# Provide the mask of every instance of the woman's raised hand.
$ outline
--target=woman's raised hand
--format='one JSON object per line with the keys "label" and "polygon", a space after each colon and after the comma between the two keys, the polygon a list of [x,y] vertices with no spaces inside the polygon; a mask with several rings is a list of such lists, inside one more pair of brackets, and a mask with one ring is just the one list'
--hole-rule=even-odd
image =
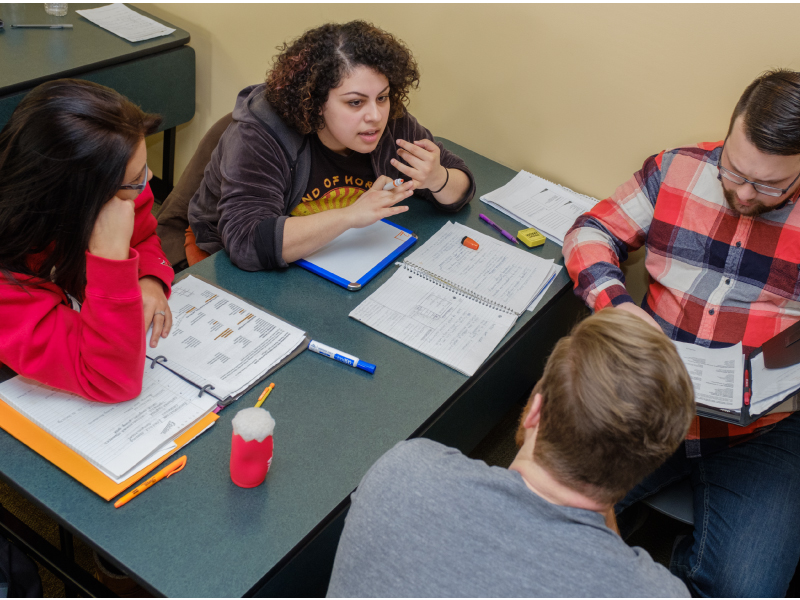
{"label": "woman's raised hand", "polygon": [[414,185],[413,181],[408,181],[391,190],[383,190],[384,186],[392,181],[388,176],[383,175],[377,178],[372,187],[358,198],[353,204],[346,208],[350,228],[362,228],[370,225],[382,219],[390,217],[408,210],[408,206],[394,206],[399,202],[413,195]]}
{"label": "woman's raised hand", "polygon": [[135,210],[134,200],[124,200],[115,196],[102,207],[95,223],[89,243],[89,252],[100,257],[115,260],[126,260],[129,256],[130,243],[134,228]]}

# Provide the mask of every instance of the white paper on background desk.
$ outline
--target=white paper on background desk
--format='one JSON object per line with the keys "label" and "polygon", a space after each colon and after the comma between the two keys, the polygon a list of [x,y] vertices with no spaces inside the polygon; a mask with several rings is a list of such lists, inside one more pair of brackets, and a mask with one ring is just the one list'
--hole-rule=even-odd
{"label": "white paper on background desk", "polygon": [[110,4],[99,8],[79,10],[75,12],[99,26],[131,42],[137,42],[168,35],[174,32],[175,28],[170,28],[131,9],[123,4]]}
{"label": "white paper on background desk", "polygon": [[409,239],[410,234],[388,223],[378,221],[367,227],[350,229],[305,258],[305,260],[350,282],[356,282]]}
{"label": "white paper on background desk", "polygon": [[[404,264],[420,269],[453,287],[512,311],[518,315],[523,312],[546,282],[552,263],[539,257],[458,223],[448,222],[427,241],[404,260]],[[467,249],[461,242],[465,236],[472,238],[480,245],[478,250]]]}
{"label": "white paper on background desk", "polygon": [[148,358],[153,359],[160,355],[167,357],[166,366],[201,386],[211,384],[217,397],[237,396],[256,382],[268,371],[290,354],[306,338],[303,331],[268,313],[253,306],[225,291],[190,275],[174,285],[169,303],[173,318],[173,324],[168,338],[159,340],[157,348],[147,348]]}
{"label": "white paper on background desk", "polygon": [[405,268],[400,268],[390,279],[352,311],[349,316],[437,360],[470,377],[493,351],[516,321],[516,315],[491,307],[462,294],[450,290]]}
{"label": "white paper on background desk", "polygon": [[596,199],[575,192],[566,187],[555,184],[526,171],[520,171],[508,184],[480,197],[482,201],[510,216],[527,227],[534,227],[551,240],[561,245],[567,232],[579,215],[591,209],[597,203]]}
{"label": "white paper on background desk", "polygon": [[692,344],[673,341],[693,383],[696,403],[711,407],[741,411],[743,403],[744,359],[741,342],[732,347],[711,349]]}
{"label": "white paper on background desk", "polygon": [[174,440],[180,434],[210,412],[216,405],[216,400],[207,394],[198,398],[197,389],[160,366],[154,369],[145,366],[142,393],[134,400],[113,404],[94,402],[19,376],[0,383],[0,395],[10,406],[92,463],[115,480],[119,481],[146,458]]}

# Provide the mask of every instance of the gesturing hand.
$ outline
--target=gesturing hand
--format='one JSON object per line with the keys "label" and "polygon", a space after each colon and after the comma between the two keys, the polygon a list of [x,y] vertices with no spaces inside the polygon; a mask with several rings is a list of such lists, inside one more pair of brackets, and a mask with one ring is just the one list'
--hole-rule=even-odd
{"label": "gesturing hand", "polygon": [[382,219],[407,211],[408,206],[394,206],[399,202],[412,195],[414,187],[413,182],[407,181],[400,186],[391,190],[384,191],[383,186],[392,181],[387,175],[379,176],[370,189],[364,193],[351,205],[344,210],[348,211],[349,227],[354,228],[362,228],[370,225]]}
{"label": "gesturing hand", "polygon": [[445,183],[447,176],[446,170],[440,165],[440,148],[434,143],[428,139],[417,140],[412,143],[399,139],[395,142],[400,147],[397,152],[398,156],[408,163],[407,165],[396,159],[391,160],[392,165],[402,173],[411,178],[417,188],[433,190],[439,190]]}

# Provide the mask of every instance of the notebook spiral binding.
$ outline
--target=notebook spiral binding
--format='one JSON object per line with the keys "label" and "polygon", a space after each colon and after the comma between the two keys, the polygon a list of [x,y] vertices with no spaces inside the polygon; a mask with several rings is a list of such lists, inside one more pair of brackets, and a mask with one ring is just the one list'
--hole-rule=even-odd
{"label": "notebook spiral binding", "polygon": [[452,292],[469,298],[483,305],[488,306],[505,313],[519,316],[519,314],[507,307],[484,297],[473,293],[467,289],[439,277],[429,271],[411,263],[398,263],[407,270],[431,282]]}
{"label": "notebook spiral binding", "polygon": [[225,402],[225,405],[230,403],[233,400],[226,401],[210,391],[215,389],[213,385],[208,384],[201,386],[177,371],[173,368],[167,366],[168,359],[164,355],[160,355],[154,358],[146,357],[151,360],[150,368],[154,369],[157,363],[184,381],[192,385],[200,390],[198,397],[202,397],[203,393],[207,393],[218,400],[218,404]]}

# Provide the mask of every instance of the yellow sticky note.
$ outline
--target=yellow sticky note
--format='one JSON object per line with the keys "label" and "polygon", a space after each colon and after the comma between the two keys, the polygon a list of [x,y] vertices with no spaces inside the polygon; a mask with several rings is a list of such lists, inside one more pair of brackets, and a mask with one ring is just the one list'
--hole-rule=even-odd
{"label": "yellow sticky note", "polygon": [[517,236],[519,240],[520,240],[529,247],[535,247],[543,245],[547,239],[543,235],[534,228],[529,228],[518,231]]}

